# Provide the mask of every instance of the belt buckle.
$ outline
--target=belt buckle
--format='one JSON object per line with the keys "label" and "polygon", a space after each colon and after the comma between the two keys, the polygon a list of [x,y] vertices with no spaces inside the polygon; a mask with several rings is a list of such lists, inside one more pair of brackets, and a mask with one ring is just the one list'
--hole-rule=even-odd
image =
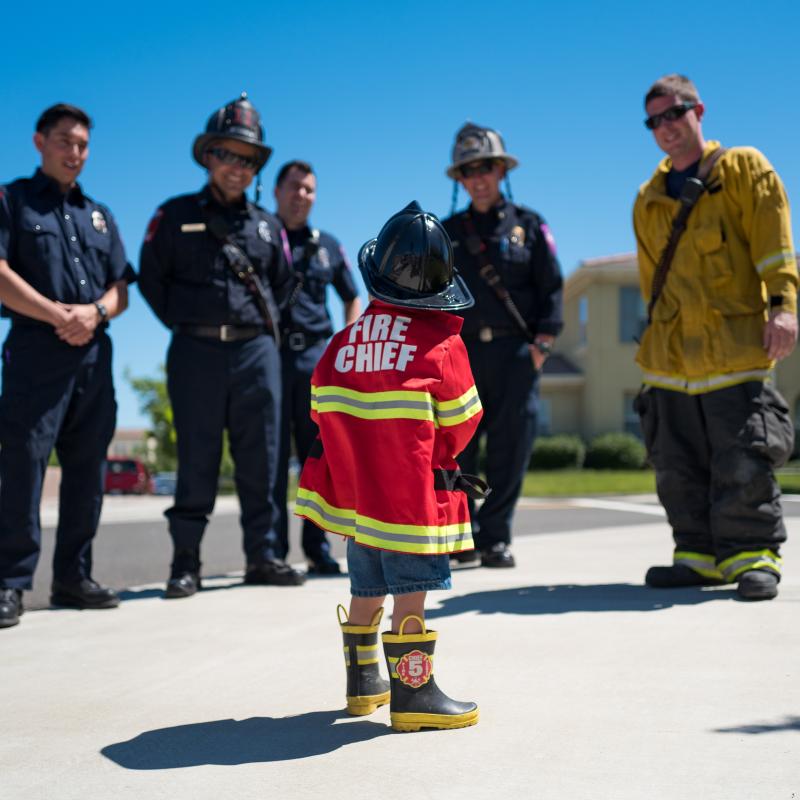
{"label": "belt buckle", "polygon": [[304,332],[300,331],[290,332],[287,338],[287,343],[290,350],[297,352],[306,349],[306,336]]}
{"label": "belt buckle", "polygon": [[221,325],[219,330],[220,334],[220,341],[225,342],[233,341],[235,337],[235,326],[224,324],[226,325]]}
{"label": "belt buckle", "polygon": [[493,341],[493,333],[491,327],[486,326],[479,329],[479,337],[478,337],[481,342],[487,343]]}

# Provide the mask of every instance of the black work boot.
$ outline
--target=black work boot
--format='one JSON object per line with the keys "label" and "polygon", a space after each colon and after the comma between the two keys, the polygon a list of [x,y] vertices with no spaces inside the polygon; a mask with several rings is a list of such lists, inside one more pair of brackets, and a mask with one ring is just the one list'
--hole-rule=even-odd
{"label": "black work boot", "polygon": [[514,558],[506,542],[497,542],[489,548],[481,551],[481,565],[485,567],[496,568],[512,568],[516,566]]}
{"label": "black work boot", "polygon": [[119,597],[113,589],[101,586],[89,577],[76,582],[64,582],[54,579],[52,584],[50,601],[53,606],[81,609],[105,609],[116,608],[120,602]]}
{"label": "black work boot", "polygon": [[654,566],[649,568],[645,577],[646,585],[653,588],[674,588],[698,586],[718,586],[726,584],[723,579],[706,577],[684,564],[674,564],[669,566]]}
{"label": "black work boot", "polygon": [[19,617],[23,614],[24,610],[21,590],[10,588],[0,588],[0,628],[6,628],[14,626],[19,623]]}
{"label": "black work boot", "polygon": [[371,625],[367,626],[349,624],[344,606],[339,605],[336,611],[343,637],[347,680],[346,698],[348,714],[357,715],[367,715],[390,701],[390,684],[380,676],[378,664],[378,631],[383,612],[382,607],[373,617]]}
{"label": "black work boot", "polygon": [[198,592],[202,587],[200,576],[201,565],[199,550],[195,549],[176,550],[173,557],[170,577],[166,585],[165,594],[165,599],[178,599],[190,597]]}
{"label": "black work boot", "polygon": [[[391,725],[394,730],[407,732],[418,731],[422,728],[448,729],[477,725],[479,713],[475,702],[460,702],[451,699],[438,688],[433,677],[433,656],[437,635],[435,631],[425,630],[423,620],[416,616],[408,616],[401,622],[398,634],[382,633],[383,645],[390,676],[391,694],[390,713]],[[424,629],[422,633],[404,634],[403,630],[407,622],[412,619],[418,620]]]}
{"label": "black work boot", "polygon": [[737,589],[737,593],[742,599],[749,600],[766,600],[775,598],[778,593],[778,585],[779,579],[777,575],[771,571],[761,570],[750,570],[742,574],[739,578]]}
{"label": "black work boot", "polygon": [[245,572],[244,583],[248,585],[300,586],[306,582],[306,576],[303,572],[296,570],[280,559],[267,559],[259,562],[248,563]]}
{"label": "black work boot", "polygon": [[307,556],[308,560],[308,575],[315,575],[324,576],[333,575],[341,575],[341,567],[338,561],[331,556],[329,550],[322,548],[316,554]]}

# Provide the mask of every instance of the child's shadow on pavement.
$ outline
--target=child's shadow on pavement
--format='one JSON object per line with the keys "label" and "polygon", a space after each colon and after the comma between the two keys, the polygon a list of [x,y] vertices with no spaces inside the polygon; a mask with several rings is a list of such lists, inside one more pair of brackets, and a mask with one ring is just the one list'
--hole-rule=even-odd
{"label": "child's shadow on pavement", "polygon": [[388,725],[364,720],[335,724],[340,719],[353,719],[342,711],[320,711],[282,718],[258,717],[241,720],[228,719],[188,724],[144,732],[129,740],[109,745],[100,750],[103,755],[122,767],[135,770],[173,769],[206,765],[230,765],[291,760],[327,753],[349,744],[365,741],[392,732]]}

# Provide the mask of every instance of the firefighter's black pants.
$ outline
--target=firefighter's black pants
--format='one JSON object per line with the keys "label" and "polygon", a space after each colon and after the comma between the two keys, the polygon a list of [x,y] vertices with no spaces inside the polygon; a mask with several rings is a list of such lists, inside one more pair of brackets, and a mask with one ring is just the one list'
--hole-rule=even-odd
{"label": "firefighter's black pants", "polygon": [[666,511],[674,536],[676,550],[713,555],[718,565],[736,554],[769,550],[777,554],[779,546],[786,538],[780,501],[780,491],[772,471],[787,461],[793,449],[794,429],[786,403],[779,393],[769,385],[753,381],[697,395],[648,387],[636,398],[649,457],[655,469],[658,495]]}

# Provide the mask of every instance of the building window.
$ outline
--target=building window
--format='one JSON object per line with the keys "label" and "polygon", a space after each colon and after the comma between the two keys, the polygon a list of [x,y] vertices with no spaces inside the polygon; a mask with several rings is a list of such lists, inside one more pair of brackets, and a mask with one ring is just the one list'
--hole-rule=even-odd
{"label": "building window", "polygon": [[552,422],[551,409],[552,408],[550,399],[540,396],[538,402],[537,434],[541,436],[547,436],[551,435]]}
{"label": "building window", "polygon": [[623,430],[627,433],[632,434],[638,438],[642,439],[642,434],[639,416],[634,409],[634,403],[637,393],[630,392],[626,392],[623,397]]}
{"label": "building window", "polygon": [[579,333],[579,345],[586,345],[587,341],[588,316],[589,310],[588,299],[585,295],[579,298],[578,311]]}
{"label": "building window", "polygon": [[619,288],[619,333],[620,341],[624,343],[638,341],[646,326],[647,318],[646,308],[639,289],[632,286],[624,286]]}

